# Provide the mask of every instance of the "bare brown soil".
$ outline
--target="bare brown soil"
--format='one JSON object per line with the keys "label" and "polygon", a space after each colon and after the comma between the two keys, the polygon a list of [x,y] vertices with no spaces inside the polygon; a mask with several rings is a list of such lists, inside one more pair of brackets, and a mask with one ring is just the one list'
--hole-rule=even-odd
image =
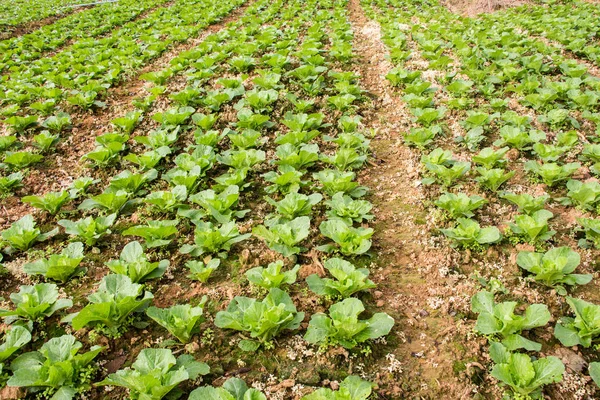
{"label": "bare brown soil", "polygon": [[[392,66],[386,58],[387,51],[381,40],[380,26],[366,18],[357,0],[351,0],[349,4],[350,18],[355,34],[354,46],[359,57],[357,71],[362,77],[361,82],[372,98],[372,111],[364,116],[365,127],[375,133],[372,142],[374,162],[362,175],[363,182],[373,190],[371,201],[375,204],[377,220],[374,244],[379,254],[381,302],[385,304],[384,309],[397,320],[396,332],[402,342],[393,352],[402,363],[404,372],[398,384],[390,394],[394,398],[434,398],[440,396],[453,399],[466,398],[474,388],[465,373],[455,373],[457,362],[471,357],[480,344],[479,340],[466,341],[469,328],[458,326],[455,320],[458,308],[463,308],[465,299],[461,299],[460,293],[472,290],[464,287],[472,285],[465,277],[445,275],[443,267],[453,265],[455,254],[444,254],[443,249],[436,249],[429,244],[425,222],[424,195],[418,186],[420,165],[417,156],[403,144],[401,133],[407,129],[411,118],[403,102],[385,78]],[[470,374],[477,368],[470,366]]]}
{"label": "bare brown soil", "polygon": [[454,13],[461,14],[467,16],[475,16],[484,13],[489,13],[501,10],[507,8],[515,7],[531,3],[527,0],[442,0],[441,3]]}
{"label": "bare brown soil", "polygon": [[81,12],[86,8],[82,8],[77,10],[71,9],[62,14],[54,15],[44,18],[40,20],[34,21],[14,26],[0,26],[0,40],[4,40],[28,34],[44,26],[49,25],[75,12]]}

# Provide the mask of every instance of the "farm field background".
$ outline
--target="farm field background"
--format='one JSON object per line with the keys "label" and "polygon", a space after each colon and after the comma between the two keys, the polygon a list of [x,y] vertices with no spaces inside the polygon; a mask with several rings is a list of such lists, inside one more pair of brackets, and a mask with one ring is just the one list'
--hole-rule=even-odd
{"label": "farm field background", "polygon": [[600,217],[600,5],[578,0],[517,3],[416,0],[126,0],[84,7],[72,0],[0,1],[0,399],[236,399],[600,399],[600,286],[599,281]]}

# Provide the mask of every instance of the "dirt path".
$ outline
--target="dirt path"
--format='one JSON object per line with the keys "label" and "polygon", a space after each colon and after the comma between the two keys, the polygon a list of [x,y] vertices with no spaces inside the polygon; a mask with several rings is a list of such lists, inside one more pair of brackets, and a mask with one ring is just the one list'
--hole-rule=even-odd
{"label": "dirt path", "polygon": [[358,0],[349,0],[349,16],[353,27],[355,52],[359,57],[355,71],[361,75],[362,86],[372,99],[371,109],[362,116],[366,130],[375,132],[372,144],[374,164],[362,174],[362,181],[372,189],[372,199],[377,219],[374,244],[379,255],[379,287],[385,310],[396,319],[399,342],[394,356],[403,363],[403,378],[391,392],[391,396],[400,395],[404,398],[433,398],[440,395],[444,398],[468,398],[475,386],[465,378],[464,370],[473,356],[469,356],[471,346],[465,343],[470,328],[457,323],[454,317],[459,309],[468,308],[468,298],[464,293],[462,286],[471,284],[465,275],[449,273],[458,256],[432,244],[426,225],[427,213],[423,203],[425,198],[418,186],[420,165],[418,155],[403,144],[402,133],[409,129],[411,117],[402,100],[385,78],[392,66],[386,57],[387,51],[381,40],[380,26],[366,17]]}
{"label": "dirt path", "polygon": [[5,40],[31,33],[47,25],[53,24],[55,22],[72,14],[87,10],[90,7],[82,7],[79,9],[74,9],[72,8],[68,9],[63,13],[49,16],[39,20],[27,22],[18,25],[10,26],[7,25],[0,27],[0,40]]}

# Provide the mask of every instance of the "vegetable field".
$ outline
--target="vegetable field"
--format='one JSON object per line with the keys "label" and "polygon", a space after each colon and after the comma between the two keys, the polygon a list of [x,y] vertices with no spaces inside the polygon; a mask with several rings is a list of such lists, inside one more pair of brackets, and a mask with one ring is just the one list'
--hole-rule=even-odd
{"label": "vegetable field", "polygon": [[0,399],[20,399],[361,400],[372,399],[600,399],[600,5],[582,0],[549,0],[505,7],[503,3],[417,0],[126,0],[80,7],[74,0],[0,0]]}

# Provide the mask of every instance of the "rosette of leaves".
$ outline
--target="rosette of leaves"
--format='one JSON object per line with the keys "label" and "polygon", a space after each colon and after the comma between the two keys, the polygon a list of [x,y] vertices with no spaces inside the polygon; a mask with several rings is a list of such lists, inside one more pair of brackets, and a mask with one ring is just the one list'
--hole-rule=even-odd
{"label": "rosette of leaves", "polygon": [[266,396],[258,390],[252,388],[248,388],[245,382],[238,378],[230,378],[224,382],[222,387],[216,388],[209,386],[200,387],[191,392],[188,400],[204,400],[208,399],[215,400],[267,400]]}
{"label": "rosette of leaves", "polygon": [[58,233],[58,228],[42,234],[40,229],[36,227],[36,223],[32,215],[28,214],[12,224],[8,229],[2,231],[1,236],[4,243],[8,245],[6,252],[20,251],[24,251],[28,249],[37,242],[45,241]]}
{"label": "rosette of leaves", "polygon": [[216,226],[209,222],[198,222],[195,231],[195,245],[183,245],[179,251],[183,254],[189,254],[196,257],[206,253],[218,254],[222,258],[226,258],[228,252],[233,244],[240,242],[250,237],[252,234],[240,234],[236,224],[232,222],[225,223],[220,226]]}
{"label": "rosette of leaves", "polygon": [[588,247],[588,240],[596,248],[600,248],[600,219],[586,218],[578,218],[577,221],[581,226],[581,230],[585,231],[585,239],[581,239],[578,244],[582,247]]}
{"label": "rosette of leaves", "polygon": [[327,216],[331,218],[338,218],[344,221],[349,225],[355,222],[360,223],[364,221],[368,221],[372,219],[373,215],[369,214],[373,206],[368,200],[357,200],[340,192],[338,192],[329,200],[324,203],[330,208],[326,213]]}
{"label": "rosette of leaves", "polygon": [[339,384],[339,387],[336,391],[328,388],[321,388],[305,396],[303,396],[301,400],[365,400],[369,398],[372,392],[372,388],[373,384],[367,381],[362,379],[358,376],[351,375],[347,377]]}
{"label": "rosette of leaves", "polygon": [[80,311],[64,318],[62,322],[71,322],[74,330],[79,330],[86,326],[101,330],[110,336],[117,337],[121,336],[120,328],[128,325],[131,321],[130,316],[135,312],[143,311],[151,301],[153,297],[152,293],[145,291],[143,285],[134,283],[127,275],[109,274],[103,278],[97,290],[87,297],[89,303]]}
{"label": "rosette of leaves", "polygon": [[284,264],[283,261],[279,260],[271,263],[265,268],[259,266],[246,271],[245,275],[249,282],[255,285],[266,289],[275,288],[279,288],[285,284],[290,285],[296,282],[297,274],[300,268],[300,265],[296,265],[290,270],[281,272]]}
{"label": "rosette of leaves", "polygon": [[84,249],[83,243],[79,242],[75,242],[70,244],[59,254],[52,255],[46,259],[41,259],[28,263],[23,266],[23,271],[30,275],[41,275],[48,279],[50,279],[64,283],[72,276],[83,271],[79,266],[84,257],[83,249]]}
{"label": "rosette of leaves", "polygon": [[125,275],[129,277],[133,283],[136,283],[161,277],[169,266],[169,260],[162,260],[158,262],[149,262],[140,243],[136,241],[134,241],[127,244],[123,249],[118,260],[111,260],[105,263],[111,271],[117,274]]}
{"label": "rosette of leaves", "polygon": [[185,354],[176,358],[170,349],[160,349],[149,348],[141,350],[135,362],[128,368],[122,369],[110,375],[102,381],[95,384],[98,386],[107,385],[124,387],[129,389],[130,398],[134,399],[157,400],[173,395],[175,399],[177,394],[181,395],[176,389],[179,384],[188,380],[196,380],[199,376],[208,374],[210,370],[209,366],[194,359],[191,355]]}
{"label": "rosette of leaves", "polygon": [[10,298],[15,307],[13,311],[7,310],[0,310],[0,317],[4,317],[7,323],[11,323],[19,319],[23,319],[33,321],[37,321],[49,317],[59,310],[72,307],[73,303],[70,299],[59,298],[59,292],[56,284],[46,283],[41,283],[34,285],[24,285],[19,287],[19,292],[10,294]]}
{"label": "rosette of leaves", "polygon": [[600,337],[600,306],[583,300],[567,296],[566,300],[575,315],[574,317],[562,317],[556,325],[554,332],[555,337],[560,340],[563,345],[569,347],[579,345],[588,348]]}
{"label": "rosette of leaves", "polygon": [[203,215],[209,215],[213,217],[216,222],[223,223],[227,223],[234,219],[241,218],[250,210],[239,210],[237,211],[233,209],[237,205],[239,197],[239,187],[236,185],[230,185],[222,191],[218,193],[210,189],[202,191],[189,197],[189,201],[202,207],[204,211]]}
{"label": "rosette of leaves", "polygon": [[329,252],[338,251],[345,255],[358,255],[366,253],[370,249],[372,242],[370,240],[374,232],[372,228],[365,228],[361,227],[357,228],[350,226],[340,219],[331,219],[321,223],[319,227],[321,233],[326,237],[332,240],[335,244],[328,244],[317,247],[320,251]]}
{"label": "rosette of leaves", "polygon": [[486,227],[482,228],[477,221],[467,218],[457,218],[457,227],[449,229],[441,229],[440,231],[447,237],[453,241],[452,245],[466,247],[477,248],[500,241],[502,237],[497,227]]}
{"label": "rosette of leaves", "polygon": [[311,216],[313,207],[321,201],[323,197],[320,193],[314,193],[310,195],[306,195],[295,192],[287,193],[283,199],[276,201],[268,197],[264,197],[266,201],[275,208],[275,210],[280,217],[285,220],[292,220],[297,217],[304,216]]}
{"label": "rosette of leaves", "polygon": [[215,319],[215,325],[220,328],[248,332],[252,339],[244,339],[239,342],[239,347],[245,351],[255,351],[262,345],[269,346],[269,342],[285,330],[297,330],[304,317],[304,312],[297,312],[296,307],[287,293],[277,288],[272,288],[263,300],[257,300],[252,298],[237,296],[233,299],[225,311],[218,312]]}
{"label": "rosette of leaves", "polygon": [[525,214],[530,215],[538,211],[543,209],[550,196],[546,194],[541,196],[533,197],[532,195],[524,193],[525,194],[517,194],[509,192],[505,192],[499,197],[501,197],[518,207],[518,211]]}
{"label": "rosette of leaves", "polygon": [[3,341],[0,345],[0,387],[4,384],[4,380],[3,373],[6,372],[4,366],[5,361],[9,359],[12,355],[31,341],[32,337],[28,329],[22,326],[16,325],[7,330],[3,337]]}
{"label": "rosette of leaves", "polygon": [[510,228],[513,233],[528,242],[542,242],[548,240],[557,232],[549,229],[548,221],[554,216],[552,212],[543,209],[534,212],[530,215],[519,215],[515,216],[515,222],[510,224]]}
{"label": "rosette of leaves", "polygon": [[215,270],[219,267],[221,260],[217,258],[214,258],[209,261],[205,263],[204,261],[193,260],[186,262],[185,266],[189,269],[189,273],[187,276],[189,279],[199,281],[203,283],[207,282],[210,277]]}
{"label": "rosette of leaves", "polygon": [[66,233],[82,239],[86,245],[91,246],[96,244],[98,240],[104,236],[111,233],[110,227],[113,225],[117,217],[117,213],[102,217],[101,216],[94,218],[91,216],[75,221],[63,220],[58,221],[58,224],[64,227]]}
{"label": "rosette of leaves", "polygon": [[593,276],[590,274],[573,274],[572,272],[576,269],[580,262],[580,255],[569,247],[564,247],[553,248],[544,253],[539,253],[528,251],[519,252],[517,256],[517,264],[522,268],[533,274],[533,278],[538,282],[550,287],[554,287],[560,295],[565,295],[566,291],[563,285],[583,285],[589,283]]}
{"label": "rosette of leaves", "polygon": [[541,344],[531,341],[520,335],[522,331],[527,330],[546,325],[550,319],[551,316],[546,305],[540,304],[533,304],[527,307],[523,315],[518,315],[514,313],[517,306],[517,302],[509,302],[495,303],[493,293],[485,291],[481,291],[474,295],[471,301],[471,307],[472,311],[479,314],[475,328],[477,332],[488,337],[501,339],[504,346],[511,351],[523,348],[530,351],[541,351]]}
{"label": "rosette of leaves", "polygon": [[177,305],[167,308],[150,307],[146,310],[146,314],[157,323],[166,329],[182,343],[188,343],[192,335],[199,330],[199,325],[203,320],[203,307],[207,300],[207,296],[203,296],[199,304],[194,307],[189,304]]}
{"label": "rosette of leaves", "polygon": [[366,268],[357,268],[351,263],[345,260],[338,258],[330,258],[324,262],[324,268],[335,278],[322,278],[315,274],[310,275],[305,279],[311,291],[321,296],[339,297],[344,298],[349,297],[355,293],[376,287],[375,283],[368,278],[370,271]]}
{"label": "rosette of leaves", "polygon": [[451,218],[456,219],[454,218],[464,217],[469,218],[475,215],[473,211],[477,210],[487,203],[487,200],[480,196],[475,195],[469,196],[463,193],[454,194],[450,193],[445,193],[439,197],[439,199],[435,201],[435,205],[444,210],[447,211]]}
{"label": "rosette of leaves", "polygon": [[88,378],[90,369],[95,369],[95,365],[91,363],[105,347],[99,346],[92,346],[88,352],[79,353],[83,346],[73,335],[64,335],[51,339],[42,345],[40,350],[23,354],[15,359],[11,364],[13,374],[7,382],[8,386],[32,388],[47,388],[53,395],[51,400],[69,400],[74,398],[76,394],[89,388]]}
{"label": "rosette of leaves", "polygon": [[65,190],[58,192],[52,192],[48,193],[43,196],[26,196],[22,198],[22,202],[31,204],[34,207],[45,211],[52,215],[56,214],[60,211],[61,207],[71,199],[69,192]]}
{"label": "rosette of leaves", "polygon": [[147,248],[152,248],[166,246],[170,244],[178,232],[177,225],[180,220],[150,220],[144,225],[137,225],[129,228],[122,232],[122,235],[127,236],[139,236],[145,239],[144,246]]}
{"label": "rosette of leaves", "polygon": [[307,238],[310,230],[310,218],[306,216],[300,216],[288,222],[280,223],[276,223],[268,227],[261,225],[255,227],[252,231],[253,235],[265,241],[269,248],[280,253],[286,258],[304,251],[304,248],[296,245]]}
{"label": "rosette of leaves", "polygon": [[518,353],[512,353],[506,349],[506,347],[499,343],[493,343],[490,347],[490,355],[495,364],[492,370],[491,375],[510,388],[513,392],[515,398],[532,399],[544,399],[542,392],[544,386],[550,384],[562,381],[565,368],[559,358],[552,356],[533,360],[529,355]]}
{"label": "rosette of leaves", "polygon": [[340,302],[333,304],[329,309],[328,315],[323,313],[317,313],[312,315],[308,328],[304,337],[305,340],[313,344],[319,344],[325,346],[335,346],[339,345],[347,349],[351,349],[364,342],[387,335],[391,330],[394,324],[394,319],[385,313],[376,313],[369,319],[363,320],[359,320],[359,316],[365,309],[363,304],[359,299],[353,298],[348,298]]}

